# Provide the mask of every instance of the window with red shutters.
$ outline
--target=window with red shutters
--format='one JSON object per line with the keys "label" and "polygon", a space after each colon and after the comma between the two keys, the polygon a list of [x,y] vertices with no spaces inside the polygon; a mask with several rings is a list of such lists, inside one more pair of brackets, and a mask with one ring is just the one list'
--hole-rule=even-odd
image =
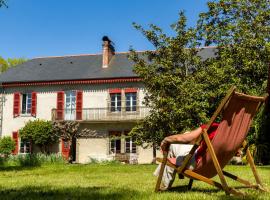
{"label": "window with red shutters", "polygon": [[65,94],[64,96],[64,91],[59,91],[57,94],[57,105],[56,116],[57,120],[63,120],[64,118],[64,98]]}
{"label": "window with red shutters", "polygon": [[83,92],[81,91],[77,91],[76,96],[76,120],[82,120],[82,112],[83,96]]}
{"label": "window with red shutters", "polygon": [[13,115],[14,117],[18,117],[20,114],[20,98],[21,94],[19,92],[15,92],[17,93],[14,93],[14,98],[13,111]]}
{"label": "window with red shutters", "polygon": [[30,101],[32,101],[31,105],[32,103],[31,108],[31,115],[35,117],[36,117],[37,107],[37,93],[36,92],[32,92],[32,100]]}
{"label": "window with red shutters", "polygon": [[12,131],[12,137],[15,142],[15,149],[11,152],[14,154],[18,154],[18,144],[19,146],[18,141],[18,131],[14,131],[13,133]]}

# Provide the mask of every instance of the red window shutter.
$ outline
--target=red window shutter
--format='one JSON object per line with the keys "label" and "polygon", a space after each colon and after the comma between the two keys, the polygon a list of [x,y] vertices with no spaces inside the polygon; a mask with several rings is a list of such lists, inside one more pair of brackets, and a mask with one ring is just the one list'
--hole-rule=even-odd
{"label": "red window shutter", "polygon": [[14,98],[13,111],[13,115],[14,117],[18,117],[20,113],[20,94],[21,93],[18,92],[14,93]]}
{"label": "red window shutter", "polygon": [[14,154],[18,154],[19,145],[18,142],[18,131],[14,131],[13,133],[12,131],[12,137],[15,142],[15,148],[12,153]]}
{"label": "red window shutter", "polygon": [[36,92],[32,92],[32,100],[31,111],[31,115],[35,117],[36,117],[37,105],[37,93]]}
{"label": "red window shutter", "polygon": [[83,96],[83,92],[81,91],[77,91],[76,96],[76,119],[78,120],[82,120],[82,112]]}
{"label": "red window shutter", "polygon": [[64,96],[64,91],[59,91],[57,94],[57,103],[56,118],[58,120],[63,120],[64,118],[64,98],[65,94]]}

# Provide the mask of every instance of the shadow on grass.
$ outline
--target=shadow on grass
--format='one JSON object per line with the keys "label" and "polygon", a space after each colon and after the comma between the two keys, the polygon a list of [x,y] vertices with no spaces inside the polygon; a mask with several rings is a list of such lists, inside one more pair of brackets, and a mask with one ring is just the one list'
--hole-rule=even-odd
{"label": "shadow on grass", "polygon": [[[200,193],[208,194],[213,195],[211,194],[216,195],[216,193],[220,192],[225,193],[217,198],[221,199],[219,200],[229,200],[233,199],[236,200],[241,199],[250,200],[254,200],[259,198],[260,195],[262,197],[259,199],[269,199],[269,193],[259,191],[259,190],[250,189],[246,189],[242,190],[241,191],[245,193],[245,196],[240,197],[231,195],[226,195],[225,192],[219,189],[213,188],[209,189],[203,188],[197,188],[195,187],[190,190],[188,190],[188,187],[184,185],[185,186],[177,186],[172,188],[168,191],[165,192],[179,192],[179,194],[187,192],[191,193],[190,194],[199,192]],[[264,195],[268,195],[264,197]]]}
{"label": "shadow on grass", "polygon": [[65,199],[91,199],[95,200],[102,199],[106,200],[117,199],[121,200],[124,199],[131,199],[141,194],[132,190],[107,187],[89,187],[81,188],[83,187],[65,188],[51,188],[47,186],[42,187],[27,187],[12,189],[8,189],[0,188],[0,194],[1,200],[20,199],[20,200],[27,199],[37,199],[41,200],[46,199],[46,200]]}
{"label": "shadow on grass", "polygon": [[173,187],[168,191],[165,192],[180,192],[178,193],[185,192],[195,192],[210,193],[216,193],[220,191],[221,190],[213,188],[209,189],[201,188],[197,188],[195,187],[190,190],[187,189],[189,188],[185,185],[183,186],[177,186]]}
{"label": "shadow on grass", "polygon": [[14,171],[27,170],[31,170],[40,166],[0,166],[0,171]]}

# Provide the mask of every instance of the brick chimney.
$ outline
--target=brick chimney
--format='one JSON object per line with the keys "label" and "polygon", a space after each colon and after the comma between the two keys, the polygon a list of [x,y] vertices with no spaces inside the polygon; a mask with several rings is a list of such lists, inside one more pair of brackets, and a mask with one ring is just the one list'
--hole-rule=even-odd
{"label": "brick chimney", "polygon": [[114,50],[113,42],[106,36],[105,36],[102,38],[103,42],[103,46],[102,44],[103,50],[103,59],[102,68],[107,68],[109,65],[111,59],[115,53],[115,48]]}

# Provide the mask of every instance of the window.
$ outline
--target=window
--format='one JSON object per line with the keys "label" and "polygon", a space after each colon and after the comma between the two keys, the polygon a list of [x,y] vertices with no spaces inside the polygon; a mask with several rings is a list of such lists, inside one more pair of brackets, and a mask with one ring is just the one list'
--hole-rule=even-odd
{"label": "window", "polygon": [[132,138],[126,138],[125,141],[125,152],[128,153],[136,153],[136,145],[132,140]]}
{"label": "window", "polygon": [[25,93],[27,94],[22,94],[22,114],[31,114],[32,100],[32,94],[30,93]]}
{"label": "window", "polygon": [[110,153],[121,153],[121,132],[119,131],[110,131],[109,133],[110,139],[111,137],[110,142]]}
{"label": "window", "polygon": [[73,120],[75,119],[76,103],[76,91],[68,91],[66,92],[65,93],[65,120]]}
{"label": "window", "polygon": [[110,93],[111,103],[111,112],[117,112],[121,111],[121,93],[112,93],[111,95]]}
{"label": "window", "polygon": [[125,94],[126,98],[126,111],[136,111],[136,103],[137,93],[127,93]]}
{"label": "window", "polygon": [[21,141],[20,144],[20,153],[30,153],[30,148],[31,144],[30,146],[30,141]]}

